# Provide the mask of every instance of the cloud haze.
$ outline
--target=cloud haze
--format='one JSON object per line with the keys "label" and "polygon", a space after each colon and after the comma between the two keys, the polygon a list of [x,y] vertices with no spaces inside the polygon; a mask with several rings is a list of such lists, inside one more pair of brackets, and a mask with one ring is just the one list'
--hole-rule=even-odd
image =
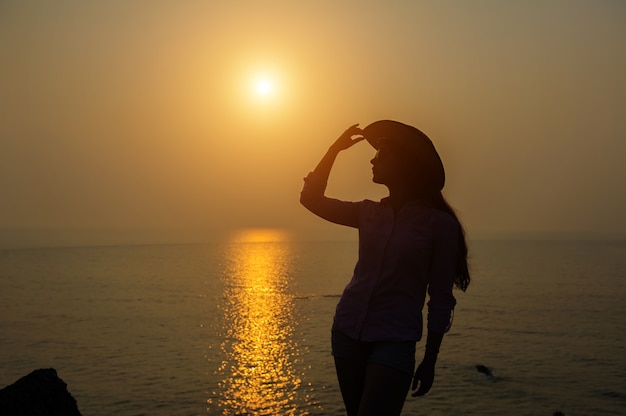
{"label": "cloud haze", "polygon": [[[203,235],[218,230],[245,227],[280,227],[304,230],[334,231],[298,206],[298,195],[303,176],[312,169],[331,141],[349,125],[390,118],[416,125],[432,137],[447,168],[446,196],[459,211],[470,236],[519,235],[626,235],[626,195],[623,184],[626,172],[622,159],[626,149],[626,5],[620,2],[495,2],[289,2],[260,5],[244,2],[4,2],[0,9],[0,53],[5,63],[0,67],[0,227],[9,241],[17,230],[65,230],[88,238],[90,232],[131,234],[137,230]],[[374,154],[365,144],[341,155],[328,188],[334,196],[348,199],[379,198],[385,191],[370,182],[369,160]],[[264,101],[255,96],[250,83],[263,73],[274,76],[276,95]]]}

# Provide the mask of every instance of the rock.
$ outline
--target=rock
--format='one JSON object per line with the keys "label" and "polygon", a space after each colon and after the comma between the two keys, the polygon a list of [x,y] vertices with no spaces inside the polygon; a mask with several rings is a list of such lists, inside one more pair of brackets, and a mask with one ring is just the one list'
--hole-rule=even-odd
{"label": "rock", "polygon": [[476,365],[475,367],[477,371],[485,375],[489,378],[493,378],[495,376],[492,370],[486,366],[482,365]]}
{"label": "rock", "polygon": [[76,401],[68,391],[66,383],[59,378],[54,368],[36,370],[0,391],[0,415],[7,416],[80,416]]}

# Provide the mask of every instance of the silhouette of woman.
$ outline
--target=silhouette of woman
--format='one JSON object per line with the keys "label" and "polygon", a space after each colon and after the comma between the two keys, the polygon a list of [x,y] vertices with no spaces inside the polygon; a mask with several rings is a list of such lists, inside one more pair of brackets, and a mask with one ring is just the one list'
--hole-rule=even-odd
{"label": "silhouette of woman", "polygon": [[[470,281],[467,263],[467,249],[463,229],[456,215],[440,193],[446,180],[443,165],[430,139],[417,128],[396,121],[380,120],[360,129],[357,124],[350,127],[332,144],[313,172],[307,175],[300,200],[305,207],[318,216],[334,223],[357,228],[359,232],[359,257],[351,280],[346,287],[337,306],[332,329],[332,350],[339,384],[348,415],[400,415],[410,387],[414,390],[413,397],[427,394],[433,384],[436,360],[444,333],[449,330],[456,301],[452,292],[454,284],[465,292]],[[373,181],[388,188],[390,195],[378,202],[367,200],[352,202],[337,200],[324,195],[329,174],[338,154],[365,139],[378,151],[372,161]],[[414,373],[416,344],[422,337],[423,323],[422,312],[428,294],[427,337],[423,359]]]}

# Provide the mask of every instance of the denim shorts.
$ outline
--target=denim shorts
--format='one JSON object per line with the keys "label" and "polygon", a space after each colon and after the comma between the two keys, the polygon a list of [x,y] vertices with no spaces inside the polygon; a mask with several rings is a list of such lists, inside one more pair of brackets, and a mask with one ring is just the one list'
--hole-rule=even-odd
{"label": "denim shorts", "polygon": [[366,363],[374,363],[387,366],[408,374],[413,375],[415,364],[416,341],[380,341],[366,342],[353,339],[341,332],[336,330],[332,330],[332,354],[336,357],[345,358],[362,361]]}

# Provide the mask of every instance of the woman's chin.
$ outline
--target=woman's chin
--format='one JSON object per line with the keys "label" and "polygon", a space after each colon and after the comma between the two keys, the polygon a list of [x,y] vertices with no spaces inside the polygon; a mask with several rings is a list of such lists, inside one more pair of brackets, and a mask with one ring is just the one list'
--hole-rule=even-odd
{"label": "woman's chin", "polygon": [[374,175],[373,174],[372,181],[374,183],[379,184],[383,184],[383,181],[378,176]]}

